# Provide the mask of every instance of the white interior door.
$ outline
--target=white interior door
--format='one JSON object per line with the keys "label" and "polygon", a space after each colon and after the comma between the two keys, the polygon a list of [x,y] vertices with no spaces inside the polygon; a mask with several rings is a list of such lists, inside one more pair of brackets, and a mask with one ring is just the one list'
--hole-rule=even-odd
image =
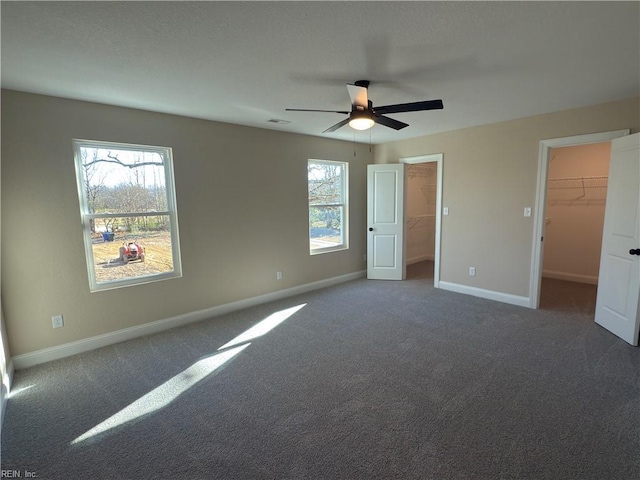
{"label": "white interior door", "polygon": [[598,289],[594,321],[632,345],[638,345],[640,321],[638,304],[640,299],[640,229],[639,225],[640,203],[640,133],[612,140],[612,146],[606,205]]}
{"label": "white interior door", "polygon": [[367,214],[368,229],[367,242],[367,278],[382,280],[403,280],[407,274],[404,259],[404,164],[368,165]]}

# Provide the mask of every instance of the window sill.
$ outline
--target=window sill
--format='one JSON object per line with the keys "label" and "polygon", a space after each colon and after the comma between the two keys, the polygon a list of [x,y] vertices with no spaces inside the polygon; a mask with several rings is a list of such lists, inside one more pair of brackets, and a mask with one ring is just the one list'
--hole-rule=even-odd
{"label": "window sill", "polygon": [[330,253],[339,251],[348,250],[348,246],[346,245],[341,245],[337,246],[321,248],[310,250],[310,255],[317,255],[326,253]]}
{"label": "window sill", "polygon": [[141,276],[123,280],[118,280],[90,285],[90,292],[93,293],[117,289],[152,283],[182,277],[182,272],[173,272]]}

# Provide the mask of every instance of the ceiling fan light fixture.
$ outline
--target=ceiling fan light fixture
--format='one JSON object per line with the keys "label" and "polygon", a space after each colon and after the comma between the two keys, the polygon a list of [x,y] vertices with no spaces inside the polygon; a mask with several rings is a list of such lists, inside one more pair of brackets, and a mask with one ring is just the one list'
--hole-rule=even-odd
{"label": "ceiling fan light fixture", "polygon": [[353,111],[349,123],[350,127],[356,130],[366,130],[372,128],[375,123],[370,112],[362,111]]}
{"label": "ceiling fan light fixture", "polygon": [[362,131],[370,129],[376,124],[396,130],[400,130],[410,125],[384,115],[389,114],[443,109],[443,100],[430,100],[374,107],[372,101],[368,99],[368,87],[370,82],[366,80],[360,80],[352,84],[347,84],[347,88],[351,101],[351,111],[296,109],[287,108],[286,111],[314,112],[322,112],[348,115],[348,117],[326,129],[321,133],[332,133],[348,124],[352,129]]}

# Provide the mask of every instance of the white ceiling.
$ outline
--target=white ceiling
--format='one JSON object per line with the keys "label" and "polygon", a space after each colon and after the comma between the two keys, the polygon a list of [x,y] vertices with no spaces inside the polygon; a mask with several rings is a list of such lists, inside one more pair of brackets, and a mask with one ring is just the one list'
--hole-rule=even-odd
{"label": "white ceiling", "polygon": [[[640,2],[1,2],[1,87],[277,130],[366,142],[379,143],[626,98],[640,95]],[[285,108],[350,110],[350,102],[345,84],[361,79],[371,80],[369,96],[375,106],[442,98],[445,110],[388,115],[411,125],[399,132],[377,125],[369,132],[356,133],[347,126],[329,135],[320,132],[346,117],[338,114],[286,112]],[[268,123],[269,118],[291,121],[286,126]]]}

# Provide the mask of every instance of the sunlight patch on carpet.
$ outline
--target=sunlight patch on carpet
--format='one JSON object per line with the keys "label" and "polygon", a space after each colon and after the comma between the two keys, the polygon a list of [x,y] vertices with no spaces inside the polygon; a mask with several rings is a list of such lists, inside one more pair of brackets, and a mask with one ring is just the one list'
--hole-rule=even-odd
{"label": "sunlight patch on carpet", "polygon": [[9,392],[8,397],[9,398],[13,398],[18,395],[34,387],[36,385],[29,385],[29,386],[13,389]]}
{"label": "sunlight patch on carpet", "polygon": [[72,441],[70,445],[76,445],[96,436],[155,412],[160,409],[164,408],[185,392],[244,350],[250,343],[225,351],[202,359],[161,385],[148,393],[98,425]]}
{"label": "sunlight patch on carpet", "polygon": [[71,445],[77,445],[97,436],[144,417],[166,407],[184,393],[241,352],[250,345],[250,341],[264,335],[292,316],[306,305],[307,303],[275,312],[233,339],[218,349],[218,353],[202,359],[118,412],[71,442]]}
{"label": "sunlight patch on carpet", "polygon": [[286,309],[281,310],[270,315],[252,327],[236,337],[218,349],[219,351],[242,343],[247,342],[264,335],[279,325],[304,307],[306,303]]}

